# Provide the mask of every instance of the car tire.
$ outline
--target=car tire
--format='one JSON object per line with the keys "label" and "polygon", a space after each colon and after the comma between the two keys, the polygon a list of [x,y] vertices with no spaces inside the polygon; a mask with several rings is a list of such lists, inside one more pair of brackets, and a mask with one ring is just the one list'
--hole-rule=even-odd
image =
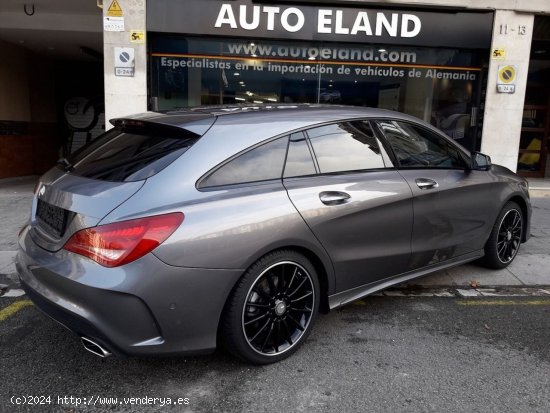
{"label": "car tire", "polygon": [[484,247],[485,252],[485,256],[481,259],[481,263],[488,268],[499,269],[505,268],[513,261],[519,250],[522,241],[524,228],[524,219],[522,210],[516,202],[508,202],[500,212],[494,224],[490,235]]}
{"label": "car tire", "polygon": [[265,255],[250,267],[241,278],[233,290],[225,306],[220,331],[222,344],[232,354],[245,361],[257,364],[267,364],[277,362],[293,354],[307,338],[312,328],[318,312],[320,300],[320,291],[318,277],[314,267],[306,257],[293,250],[280,250]]}

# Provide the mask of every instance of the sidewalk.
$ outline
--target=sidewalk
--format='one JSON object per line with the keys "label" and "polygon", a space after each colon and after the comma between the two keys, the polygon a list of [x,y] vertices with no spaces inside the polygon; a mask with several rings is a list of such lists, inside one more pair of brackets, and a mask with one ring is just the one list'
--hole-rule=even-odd
{"label": "sidewalk", "polygon": [[17,236],[20,229],[25,223],[30,215],[30,211],[32,198],[32,193],[37,177],[24,177],[20,178],[0,179],[0,297],[6,290],[6,286],[10,288],[16,288],[19,286],[18,279],[15,269],[14,260],[17,248]]}
{"label": "sidewalk", "polygon": [[[530,188],[533,211],[531,230],[532,237],[527,243],[523,244],[514,262],[504,270],[491,270],[472,264],[467,264],[438,272],[415,280],[399,288],[421,287],[425,288],[472,287],[525,287],[550,286],[550,180],[530,179]],[[13,261],[17,250],[17,234],[30,215],[31,199],[36,177],[25,177],[0,180],[0,296],[9,288],[18,289],[18,280]]]}

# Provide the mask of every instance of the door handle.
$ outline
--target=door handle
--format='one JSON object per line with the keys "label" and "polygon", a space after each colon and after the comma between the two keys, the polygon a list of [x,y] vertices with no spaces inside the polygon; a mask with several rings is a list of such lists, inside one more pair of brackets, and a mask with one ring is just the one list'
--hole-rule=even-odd
{"label": "door handle", "polygon": [[417,178],[415,181],[418,187],[423,190],[436,188],[440,185],[434,180],[426,178]]}
{"label": "door handle", "polygon": [[344,192],[336,191],[324,191],[319,193],[319,197],[322,203],[326,205],[337,205],[346,203],[352,197],[348,193]]}

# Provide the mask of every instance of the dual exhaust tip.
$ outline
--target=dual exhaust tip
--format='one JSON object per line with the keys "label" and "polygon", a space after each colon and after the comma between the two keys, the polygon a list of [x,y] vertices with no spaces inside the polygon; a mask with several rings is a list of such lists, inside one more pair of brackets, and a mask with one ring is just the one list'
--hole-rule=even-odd
{"label": "dual exhaust tip", "polygon": [[112,355],[112,353],[103,347],[101,345],[90,339],[85,337],[81,337],[81,341],[84,348],[88,351],[99,357],[104,358],[108,357]]}

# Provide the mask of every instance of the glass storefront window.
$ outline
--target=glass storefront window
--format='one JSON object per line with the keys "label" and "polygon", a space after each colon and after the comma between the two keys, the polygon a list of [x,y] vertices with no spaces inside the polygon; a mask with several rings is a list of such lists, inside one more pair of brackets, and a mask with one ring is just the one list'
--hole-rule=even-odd
{"label": "glass storefront window", "polygon": [[520,140],[517,169],[519,174],[528,177],[548,177],[550,173],[550,160],[547,155],[550,151],[550,32],[545,28],[549,27],[550,17],[535,16],[534,31],[530,57]]}
{"label": "glass storefront window", "polygon": [[221,39],[160,35],[152,34],[150,54],[150,83],[154,109],[163,110],[193,106],[218,104],[305,103],[340,104],[386,108],[411,114],[437,126],[466,147],[475,150],[475,120],[470,117],[478,105],[477,99],[482,69],[486,53],[476,50],[343,44],[232,39]]}

